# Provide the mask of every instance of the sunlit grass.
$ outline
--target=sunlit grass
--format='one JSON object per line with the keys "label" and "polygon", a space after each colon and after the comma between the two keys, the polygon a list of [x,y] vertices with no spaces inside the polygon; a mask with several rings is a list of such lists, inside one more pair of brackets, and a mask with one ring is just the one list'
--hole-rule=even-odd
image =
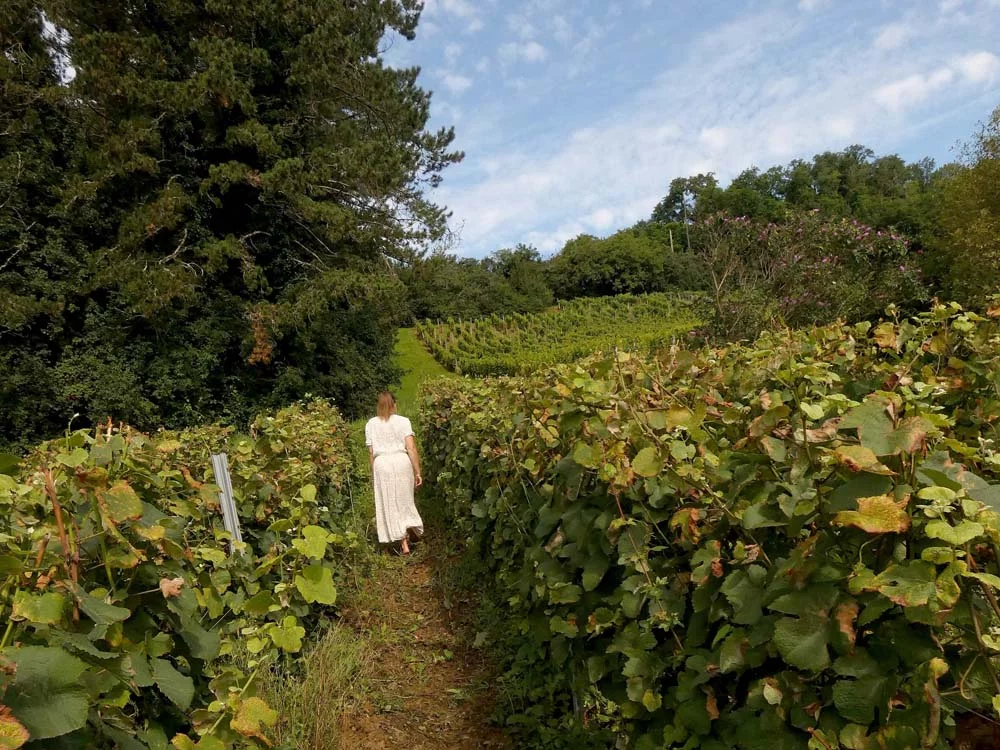
{"label": "sunlit grass", "polygon": [[448,371],[434,359],[418,338],[414,329],[401,329],[398,334],[396,345],[396,362],[404,371],[399,389],[396,393],[398,409],[405,416],[416,415],[419,386],[426,380],[448,375]]}
{"label": "sunlit grass", "polygon": [[338,746],[338,724],[342,714],[358,696],[365,694],[366,684],[370,678],[373,661],[370,645],[351,628],[333,622],[314,644],[308,648],[302,660],[304,674],[288,674],[279,669],[266,670],[259,678],[258,688],[262,696],[281,718],[273,733],[277,746],[309,750],[327,750]]}

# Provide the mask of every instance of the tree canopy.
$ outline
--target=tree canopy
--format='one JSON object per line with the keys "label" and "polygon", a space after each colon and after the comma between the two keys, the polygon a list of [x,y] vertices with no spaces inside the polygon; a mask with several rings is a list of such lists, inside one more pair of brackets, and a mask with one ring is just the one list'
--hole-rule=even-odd
{"label": "tree canopy", "polygon": [[418,70],[389,68],[380,58],[380,45],[388,32],[414,36],[421,6],[414,0],[303,1],[290,5],[272,0],[154,0],[137,12],[131,3],[63,1],[39,4],[15,0],[0,11],[0,355],[0,369],[13,374],[0,383],[0,435],[28,436],[57,430],[75,410],[90,420],[111,416],[144,425],[244,416],[310,392],[332,396],[351,413],[393,378],[390,354],[403,288],[389,260],[408,256],[445,229],[446,212],[424,197],[448,165],[459,160],[451,129],[428,131],[430,96],[418,83]]}

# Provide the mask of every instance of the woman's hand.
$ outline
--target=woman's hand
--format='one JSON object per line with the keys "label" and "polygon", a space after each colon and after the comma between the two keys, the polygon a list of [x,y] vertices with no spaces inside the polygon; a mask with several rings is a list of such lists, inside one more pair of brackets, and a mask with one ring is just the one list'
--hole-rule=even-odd
{"label": "woman's hand", "polygon": [[418,488],[422,486],[423,482],[421,474],[417,473],[415,475],[415,488]]}

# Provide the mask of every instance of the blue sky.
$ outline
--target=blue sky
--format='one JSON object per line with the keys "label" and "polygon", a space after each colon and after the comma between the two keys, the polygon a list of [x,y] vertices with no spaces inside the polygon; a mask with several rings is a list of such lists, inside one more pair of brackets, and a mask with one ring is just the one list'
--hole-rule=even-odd
{"label": "blue sky", "polygon": [[765,167],[858,143],[912,160],[928,155],[944,163],[1000,102],[1000,0],[484,0],[427,0],[416,41],[387,37],[385,59],[392,65],[420,65],[422,85],[434,92],[432,126],[454,125],[466,161],[445,171],[445,183],[430,196],[453,211],[454,253],[477,257],[518,242],[532,243],[547,255],[581,232],[603,236],[648,216],[674,177],[713,170],[724,183],[750,165]]}

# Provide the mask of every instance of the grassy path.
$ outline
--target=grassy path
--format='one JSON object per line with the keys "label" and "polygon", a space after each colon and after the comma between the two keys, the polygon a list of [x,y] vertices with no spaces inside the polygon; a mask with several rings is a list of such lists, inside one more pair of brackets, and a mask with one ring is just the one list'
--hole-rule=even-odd
{"label": "grassy path", "polygon": [[434,359],[419,340],[414,329],[401,329],[398,334],[396,345],[396,362],[404,371],[400,386],[396,394],[399,412],[407,416],[417,413],[417,395],[420,384],[428,379],[448,375],[448,371]]}
{"label": "grassy path", "polygon": [[[297,747],[312,750],[442,750],[507,749],[503,735],[489,724],[493,698],[490,669],[470,643],[462,617],[470,611],[465,602],[451,602],[440,581],[450,579],[455,562],[447,557],[447,533],[435,519],[433,496],[422,490],[416,500],[426,524],[426,534],[409,558],[373,550],[357,583],[341,590],[341,615],[306,653],[304,680],[269,685],[268,696],[289,718],[280,728],[278,739]],[[397,397],[400,413],[417,418],[417,391],[423,380],[447,374],[422,346],[411,329],[399,332],[396,349],[398,364],[405,372]],[[359,480],[353,498],[359,530],[374,547],[374,509],[363,436],[364,419],[352,424],[352,449],[364,474]]]}
{"label": "grassy path", "polygon": [[440,539],[432,529],[410,558],[388,557],[369,582],[365,598],[344,613],[344,623],[367,640],[367,691],[339,717],[339,747],[345,750],[393,750],[398,747],[419,750],[470,750],[508,747],[501,733],[488,725],[492,702],[489,668],[467,642],[463,626],[445,606],[435,579],[438,570],[448,562],[437,552]]}

